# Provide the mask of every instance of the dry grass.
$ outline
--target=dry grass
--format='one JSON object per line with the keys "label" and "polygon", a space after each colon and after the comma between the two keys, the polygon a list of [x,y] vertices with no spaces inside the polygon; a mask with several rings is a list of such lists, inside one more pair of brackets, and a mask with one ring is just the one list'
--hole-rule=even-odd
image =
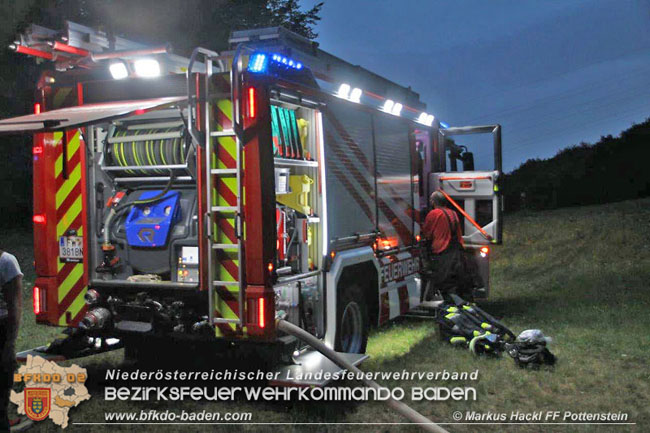
{"label": "dry grass", "polygon": [[[435,421],[450,422],[452,411],[506,412],[552,410],[584,412],[627,412],[637,427],[585,426],[554,427],[526,425],[514,426],[447,426],[453,432],[492,431],[496,432],[583,431],[650,431],[648,358],[650,342],[650,199],[536,213],[520,213],[507,218],[504,246],[493,249],[492,297],[482,305],[516,331],[537,327],[555,339],[552,349],[560,361],[553,370],[521,371],[507,356],[501,359],[474,358],[467,352],[444,345],[436,340],[431,322],[413,319],[406,319],[373,332],[369,345],[370,359],[362,368],[374,371],[472,371],[479,368],[478,400],[474,402],[413,402],[415,408]],[[182,403],[186,410],[251,411],[255,422],[395,422],[401,419],[378,403],[357,404],[341,403],[266,403],[239,401],[234,403]],[[120,365],[122,353],[118,352],[76,361],[89,370],[92,399],[71,411],[71,422],[101,422],[105,411],[164,409],[180,410],[177,404],[105,402],[102,397],[104,383],[103,374],[107,367]],[[352,431],[415,431],[413,427],[395,426],[323,426],[241,426],[243,431]],[[18,342],[19,351],[46,342],[58,330],[34,325],[30,297],[26,292],[25,319]],[[16,253],[23,264],[30,263],[31,242],[28,233],[6,234],[2,235],[0,247]],[[101,431],[130,430],[132,426],[71,426],[68,431]],[[392,382],[383,383],[388,386],[438,386],[441,382]],[[187,432],[186,426],[158,426],[157,430]],[[54,430],[53,423],[45,421],[32,431]],[[26,269],[26,281],[33,282],[33,273]],[[205,426],[205,430],[214,430],[216,426]],[[472,387],[472,381],[460,384]]]}

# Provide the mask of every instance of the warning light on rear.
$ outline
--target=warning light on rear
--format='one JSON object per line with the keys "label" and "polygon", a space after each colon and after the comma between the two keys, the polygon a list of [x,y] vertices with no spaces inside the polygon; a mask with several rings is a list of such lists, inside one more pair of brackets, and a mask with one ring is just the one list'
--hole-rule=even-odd
{"label": "warning light on rear", "polygon": [[263,298],[259,298],[258,305],[258,317],[259,327],[261,328],[265,328],[266,323],[265,322],[265,299]]}
{"label": "warning light on rear", "polygon": [[33,310],[35,315],[39,314],[43,311],[41,301],[41,290],[38,286],[34,286],[33,291]]}
{"label": "warning light on rear", "polygon": [[250,118],[253,119],[256,117],[256,91],[255,87],[250,87],[248,90],[248,107],[249,113],[248,113]]}

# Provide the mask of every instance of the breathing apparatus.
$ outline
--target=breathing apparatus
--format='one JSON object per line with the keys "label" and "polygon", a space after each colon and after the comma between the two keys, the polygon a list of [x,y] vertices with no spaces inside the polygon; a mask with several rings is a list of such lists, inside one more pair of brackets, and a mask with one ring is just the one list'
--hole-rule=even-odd
{"label": "breathing apparatus", "polygon": [[498,356],[505,351],[511,356],[519,367],[528,367],[537,368],[542,365],[555,365],[556,357],[548,350],[547,345],[551,340],[539,330],[535,329],[524,331],[517,336],[508,328],[498,320],[476,305],[465,301],[456,295],[451,294],[451,301],[438,305],[436,318],[438,323],[441,337],[453,345],[468,348],[474,355],[487,355]]}

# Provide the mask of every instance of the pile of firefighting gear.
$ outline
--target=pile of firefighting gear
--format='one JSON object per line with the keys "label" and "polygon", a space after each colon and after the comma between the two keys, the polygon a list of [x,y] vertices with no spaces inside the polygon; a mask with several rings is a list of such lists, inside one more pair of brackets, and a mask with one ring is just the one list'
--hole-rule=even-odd
{"label": "pile of firefighting gear", "polygon": [[551,339],[547,337],[539,330],[534,329],[524,331],[517,336],[497,319],[474,304],[468,302],[457,296],[452,294],[449,299],[438,306],[436,313],[436,319],[439,325],[440,335],[442,339],[454,345],[468,348],[472,353],[497,356],[505,352],[513,358],[517,366],[524,368],[528,367],[538,368],[542,365],[555,365],[556,357],[550,352],[547,346]]}

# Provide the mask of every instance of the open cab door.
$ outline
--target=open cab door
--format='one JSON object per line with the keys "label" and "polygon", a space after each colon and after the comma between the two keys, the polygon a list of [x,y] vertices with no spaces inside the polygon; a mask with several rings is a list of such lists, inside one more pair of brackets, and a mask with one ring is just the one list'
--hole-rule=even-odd
{"label": "open cab door", "polygon": [[[453,127],[439,130],[438,142],[440,147],[444,151],[439,153],[441,172],[432,173],[432,191],[440,190],[445,194],[452,205],[458,211],[463,222],[463,236],[466,246],[477,245],[498,244],[502,243],[502,195],[500,189],[500,179],[502,175],[501,136],[501,125],[489,125],[487,126]],[[492,134],[493,138],[494,164],[493,170],[474,171],[474,155],[464,147],[456,144],[450,137],[470,134]],[[463,169],[459,170],[459,161]],[[449,167],[447,167],[447,156],[449,161]]]}
{"label": "open cab door", "polygon": [[[474,299],[487,298],[490,290],[489,275],[489,244],[500,244],[502,240],[502,214],[503,206],[500,182],[502,174],[501,129],[500,125],[460,127],[438,129],[438,167],[440,171],[431,174],[430,191],[441,190],[463,222],[463,236],[466,254],[474,263],[481,282],[477,282],[473,292]],[[451,137],[470,134],[492,134],[494,161],[492,169],[478,171],[474,169],[474,155],[464,146],[455,143]],[[458,165],[462,163],[462,170]]]}

